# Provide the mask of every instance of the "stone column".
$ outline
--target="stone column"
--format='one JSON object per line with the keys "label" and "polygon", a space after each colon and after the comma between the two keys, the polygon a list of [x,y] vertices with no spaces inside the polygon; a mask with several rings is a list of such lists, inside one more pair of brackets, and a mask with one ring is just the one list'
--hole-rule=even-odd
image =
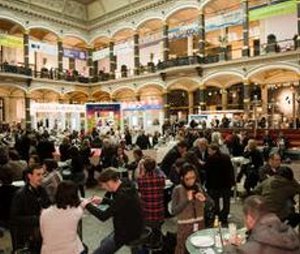
{"label": "stone column", "polygon": [[249,57],[250,53],[249,48],[249,0],[241,0],[242,4],[243,16],[243,43],[242,56],[245,57]]}
{"label": "stone column", "polygon": [[164,50],[163,61],[165,61],[169,60],[169,40],[168,36],[169,32],[169,27],[167,23],[165,22],[163,25],[163,42]]}
{"label": "stone column", "polygon": [[134,35],[134,75],[139,75],[140,73],[140,58],[139,41],[139,35],[137,31]]}
{"label": "stone column", "polygon": [[300,1],[297,1],[297,25],[298,35],[296,39],[295,45],[298,50],[300,47]]}
{"label": "stone column", "polygon": [[205,111],[206,109],[206,88],[204,83],[201,83],[199,87],[200,92],[199,94],[200,98],[199,100],[200,104],[200,107],[201,111]]}
{"label": "stone column", "polygon": [[268,86],[265,84],[261,86],[261,92],[262,108],[262,114],[264,115],[268,115]]}
{"label": "stone column", "polygon": [[30,95],[27,93],[25,93],[25,114],[26,128],[27,130],[31,129],[31,122],[30,107],[31,102]]}
{"label": "stone column", "polygon": [[61,38],[59,38],[57,42],[58,56],[58,79],[61,79],[63,75],[63,43]]}
{"label": "stone column", "polygon": [[113,79],[115,79],[116,61],[116,58],[114,54],[114,43],[115,42],[111,41],[109,43],[109,51],[110,67],[110,77]]}
{"label": "stone column", "polygon": [[194,96],[193,92],[189,92],[188,94],[189,106],[189,114],[193,114],[194,100]]}
{"label": "stone column", "polygon": [[87,60],[88,70],[90,81],[94,76],[94,71],[93,56],[93,52],[94,50],[90,45],[87,50],[88,56]]}
{"label": "stone column", "polygon": [[227,89],[223,88],[221,91],[222,95],[222,110],[227,110],[228,104],[228,93]]}
{"label": "stone column", "polygon": [[243,82],[244,86],[243,87],[243,96],[244,98],[243,97],[244,108],[245,114],[249,114],[250,108],[250,85],[249,80],[245,79]]}
{"label": "stone column", "polygon": [[25,68],[29,68],[29,32],[30,31],[26,30],[23,35],[23,39],[24,53],[24,66]]}
{"label": "stone column", "polygon": [[193,39],[194,39],[193,35],[189,35],[187,38],[187,55],[189,56],[193,56]]}
{"label": "stone column", "polygon": [[297,116],[296,105],[296,91],[295,87],[293,87],[292,98],[292,110],[293,124],[293,128],[296,129],[297,129],[297,125],[296,120]]}
{"label": "stone column", "polygon": [[164,112],[164,117],[165,119],[169,119],[170,117],[169,107],[168,100],[168,92],[166,92],[163,94],[163,98]]}
{"label": "stone column", "polygon": [[202,9],[199,9],[199,18],[198,22],[199,28],[199,40],[198,44],[199,50],[199,55],[202,63],[203,61],[204,63],[205,55],[205,21],[204,8],[200,8]]}

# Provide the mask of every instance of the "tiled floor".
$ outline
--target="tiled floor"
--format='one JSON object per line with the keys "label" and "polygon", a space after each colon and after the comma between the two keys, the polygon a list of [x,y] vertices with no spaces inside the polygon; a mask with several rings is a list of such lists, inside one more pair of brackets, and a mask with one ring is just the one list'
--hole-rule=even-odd
{"label": "tiled floor", "polygon": [[[101,240],[108,234],[112,231],[112,225],[111,220],[104,223],[99,221],[87,212],[86,212],[83,219],[83,241],[89,246],[90,254],[98,246]],[[242,218],[241,205],[241,201],[239,200],[236,201],[232,200],[231,213],[230,221],[236,222],[240,228],[243,223]],[[4,238],[0,239],[0,249],[5,249],[5,253],[10,253],[10,241],[9,236],[7,233]],[[164,232],[167,231],[176,232],[176,224],[174,219],[170,219],[165,222],[163,228]],[[295,176],[300,182],[300,162],[297,162],[290,165],[293,169],[295,174]],[[98,187],[93,189],[87,190],[87,196],[95,194],[98,195],[103,195],[102,191],[98,190]],[[128,248],[124,247],[117,253],[122,254],[129,254]]]}

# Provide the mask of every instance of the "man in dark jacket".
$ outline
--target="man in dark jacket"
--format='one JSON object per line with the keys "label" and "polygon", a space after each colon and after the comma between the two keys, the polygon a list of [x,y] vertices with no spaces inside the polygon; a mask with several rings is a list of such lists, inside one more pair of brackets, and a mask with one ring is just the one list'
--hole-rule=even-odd
{"label": "man in dark jacket", "polygon": [[161,170],[165,173],[166,176],[169,176],[172,166],[176,161],[179,158],[181,158],[186,154],[188,147],[187,143],[185,141],[181,141],[168,152],[167,153],[163,159],[160,165]]}
{"label": "man in dark jacket", "polygon": [[145,135],[145,131],[143,130],[141,130],[140,133],[137,138],[136,144],[141,150],[145,150],[150,148],[150,144],[149,137]]}
{"label": "man in dark jacket", "polygon": [[281,166],[281,156],[276,152],[272,152],[269,156],[268,161],[266,164],[259,169],[259,182],[261,182],[268,178],[269,177],[275,175],[278,170]]}
{"label": "man in dark jacket", "polygon": [[[215,214],[219,216],[221,222],[225,225],[227,224],[228,215],[230,211],[230,205],[231,189],[235,183],[234,169],[229,156],[220,152],[219,146],[215,144],[211,144],[208,149],[209,156],[205,165],[206,179],[206,185],[208,192],[213,199],[215,203]],[[223,207],[220,211],[220,199],[224,200],[223,201]]]}
{"label": "man in dark jacket", "polygon": [[11,207],[11,215],[12,233],[14,241],[14,249],[22,248],[27,247],[30,249],[30,253],[40,253],[41,243],[41,238],[39,228],[39,217],[42,209],[46,208],[50,205],[50,201],[45,190],[41,186],[44,171],[41,165],[35,164],[26,171],[27,184],[21,189],[17,192],[13,199]]}
{"label": "man in dark jacket", "polygon": [[41,162],[42,162],[46,159],[53,159],[53,153],[55,152],[55,148],[54,143],[49,140],[49,134],[46,132],[45,132],[42,137],[39,143],[38,144],[37,149],[37,153],[39,156]]}
{"label": "man in dark jacket", "polygon": [[238,246],[226,246],[224,253],[229,254],[300,254],[300,248],[299,237],[293,229],[287,225],[281,222],[279,218],[275,214],[269,213],[267,205],[264,198],[260,196],[251,196],[245,200],[243,212],[244,210],[245,223],[249,233],[249,236],[246,243],[237,247]]}
{"label": "man in dark jacket", "polygon": [[[104,211],[91,204],[87,205],[87,210],[101,221],[105,221],[112,218],[113,222],[114,231],[102,240],[100,247],[93,254],[112,254],[116,252],[124,245],[128,244],[133,241],[138,239],[142,234],[144,227],[142,210],[137,190],[133,184],[129,182],[122,182],[119,177],[119,175],[113,168],[109,168],[100,173],[99,181],[103,188],[108,191],[103,199],[98,198],[98,203],[105,204],[109,207]],[[94,197],[94,202],[96,201]]]}

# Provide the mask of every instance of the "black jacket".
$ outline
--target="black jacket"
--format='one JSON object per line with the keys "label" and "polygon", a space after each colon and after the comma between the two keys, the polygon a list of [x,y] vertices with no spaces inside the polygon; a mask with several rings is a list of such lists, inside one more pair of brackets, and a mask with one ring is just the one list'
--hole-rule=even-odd
{"label": "black jacket", "polygon": [[114,193],[107,193],[101,204],[107,204],[110,206],[104,211],[102,211],[95,206],[91,204],[87,205],[87,210],[101,221],[105,221],[112,217],[113,222],[115,241],[120,244],[127,244],[139,238],[142,233],[144,226],[141,206],[139,197],[137,191],[135,187],[132,183],[125,181],[127,182],[122,182],[118,190]]}
{"label": "black jacket", "polygon": [[175,146],[168,152],[167,153],[163,159],[160,165],[161,170],[165,173],[166,176],[169,176],[172,166],[176,161],[179,158],[181,158],[181,154],[179,152],[177,148],[177,146]]}
{"label": "black jacket", "polygon": [[24,247],[25,243],[36,246],[41,244],[41,240],[39,230],[39,217],[42,209],[50,206],[50,201],[46,192],[41,186],[37,189],[32,188],[28,183],[16,193],[13,199],[11,207],[11,220],[12,232],[16,240],[19,247]]}
{"label": "black jacket", "polygon": [[150,148],[150,146],[149,137],[143,134],[144,135],[139,135],[137,139],[136,144],[141,150],[145,150]]}
{"label": "black jacket", "polygon": [[244,156],[245,158],[249,158],[250,159],[250,163],[255,166],[253,167],[257,170],[264,164],[263,157],[261,153],[258,149],[256,149],[252,151],[248,151],[244,152]]}
{"label": "black jacket", "polygon": [[205,165],[206,177],[206,185],[207,189],[213,189],[220,190],[224,189],[231,188],[235,183],[234,169],[230,158],[228,155],[220,153],[216,153],[215,155],[209,156],[207,160]]}
{"label": "black jacket", "polygon": [[40,141],[37,147],[37,153],[39,156],[41,162],[42,162],[46,159],[53,159],[53,154],[55,151],[54,143],[46,139],[44,139]]}

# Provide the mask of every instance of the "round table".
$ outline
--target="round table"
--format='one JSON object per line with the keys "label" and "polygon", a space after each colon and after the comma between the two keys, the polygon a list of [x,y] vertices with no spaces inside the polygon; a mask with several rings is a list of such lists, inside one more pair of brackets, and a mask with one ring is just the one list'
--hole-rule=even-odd
{"label": "round table", "polygon": [[[209,236],[213,238],[214,240],[216,229],[212,228],[208,228],[210,229],[206,229],[198,231],[189,236],[187,240],[186,241],[186,247],[189,253],[192,254],[202,254],[200,253],[207,254],[212,254],[219,253],[215,247],[215,246],[203,248],[199,248],[194,246],[191,242],[191,238],[197,236]],[[226,239],[226,235],[228,235],[228,229],[226,228],[222,228],[222,234],[225,239]]]}
{"label": "round table", "polygon": [[[189,236],[187,240],[186,241],[186,248],[190,254],[214,254],[219,253],[215,247],[215,246],[204,248],[199,248],[194,246],[191,242],[191,238],[195,236],[209,236],[213,238],[214,240],[214,238],[216,230],[217,229],[211,228],[207,229],[204,229],[196,232]],[[228,241],[229,237],[229,232],[228,228],[222,228],[222,233],[223,241]],[[244,239],[245,239],[246,232],[246,228],[242,228],[238,230],[237,231],[237,235],[241,236],[243,240]]]}

